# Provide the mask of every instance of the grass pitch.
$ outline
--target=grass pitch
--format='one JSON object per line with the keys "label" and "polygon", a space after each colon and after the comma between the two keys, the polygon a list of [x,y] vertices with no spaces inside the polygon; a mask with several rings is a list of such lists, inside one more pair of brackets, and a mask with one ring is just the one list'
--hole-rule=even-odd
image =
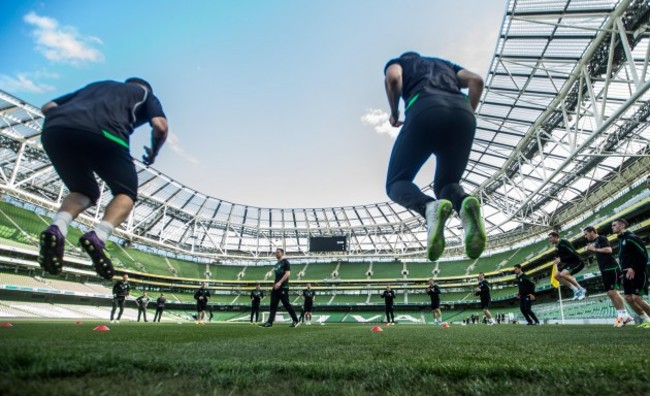
{"label": "grass pitch", "polygon": [[529,326],[511,325],[489,326],[453,326],[447,329],[426,325],[400,325],[385,328],[381,333],[370,332],[372,325],[348,325],[304,326],[294,329],[279,323],[270,329],[238,324],[182,324],[126,323],[111,325],[108,332],[91,331],[99,323],[49,322],[20,321],[10,328],[0,328],[0,395],[168,395],[309,394],[338,395],[385,394],[416,395],[420,394],[515,395],[577,394],[581,395],[650,394],[650,330],[631,327],[616,329],[609,326]]}

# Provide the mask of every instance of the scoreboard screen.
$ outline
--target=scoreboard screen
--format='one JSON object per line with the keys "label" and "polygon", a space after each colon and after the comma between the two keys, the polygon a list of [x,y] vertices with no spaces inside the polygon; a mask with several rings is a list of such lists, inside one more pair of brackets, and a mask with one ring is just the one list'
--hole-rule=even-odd
{"label": "scoreboard screen", "polygon": [[347,251],[347,236],[334,236],[332,237],[310,237],[310,252],[343,252]]}

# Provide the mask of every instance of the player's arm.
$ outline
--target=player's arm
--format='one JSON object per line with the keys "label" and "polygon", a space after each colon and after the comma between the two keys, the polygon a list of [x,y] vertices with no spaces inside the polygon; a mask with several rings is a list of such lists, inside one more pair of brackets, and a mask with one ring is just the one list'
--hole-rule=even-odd
{"label": "player's arm", "polygon": [[482,94],[484,88],[484,84],[483,79],[479,75],[469,71],[465,69],[461,69],[456,75],[459,81],[462,88],[468,88],[468,95],[471,106],[475,111],[478,106],[480,98]]}
{"label": "player's arm", "polygon": [[402,67],[398,64],[392,64],[386,69],[385,86],[386,92],[391,114],[390,117],[390,124],[394,127],[398,127],[403,124],[399,120],[399,99],[402,93],[403,82],[402,79]]}
{"label": "player's arm", "polygon": [[146,165],[152,165],[160,150],[167,138],[168,134],[168,124],[165,117],[154,117],[149,121],[152,128],[151,135],[151,147],[144,146],[145,152],[143,156],[143,163]]}

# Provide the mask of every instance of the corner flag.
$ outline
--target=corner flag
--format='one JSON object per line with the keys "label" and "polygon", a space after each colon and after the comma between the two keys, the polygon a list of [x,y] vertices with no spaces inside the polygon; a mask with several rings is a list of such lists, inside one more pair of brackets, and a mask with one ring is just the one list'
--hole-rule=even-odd
{"label": "corner flag", "polygon": [[557,272],[557,266],[554,264],[552,268],[551,278],[550,280],[551,286],[557,289],[558,289],[560,285],[558,280],[557,280],[555,276]]}

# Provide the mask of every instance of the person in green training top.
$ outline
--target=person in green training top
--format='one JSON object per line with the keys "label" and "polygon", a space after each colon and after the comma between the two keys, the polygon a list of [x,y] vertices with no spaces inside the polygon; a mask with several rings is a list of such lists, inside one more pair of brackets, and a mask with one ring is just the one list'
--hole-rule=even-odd
{"label": "person in green training top", "polygon": [[494,321],[490,312],[488,308],[491,301],[490,290],[489,282],[485,278],[484,272],[480,272],[478,276],[479,283],[475,291],[475,295],[480,296],[481,308],[483,312],[487,319],[487,323],[490,325],[494,325]]}
{"label": "person in green training top", "polygon": [[144,291],[142,296],[138,297],[136,300],[136,302],[138,306],[138,317],[137,321],[140,322],[141,315],[143,316],[144,322],[148,322],[146,314],[146,310],[149,302],[151,300],[146,291]]}
{"label": "person in green training top", "polygon": [[650,328],[650,304],[642,298],[642,294],[647,292],[647,273],[648,253],[642,240],[636,235],[627,229],[630,224],[624,219],[617,219],[612,224],[612,231],[618,235],[619,250],[618,254],[623,275],[623,286],[626,301],[641,318],[642,322],[639,327],[646,328]]}
{"label": "person in green training top", "polygon": [[285,251],[281,248],[277,248],[275,254],[277,260],[278,260],[274,267],[275,279],[271,293],[270,312],[268,321],[260,326],[267,328],[272,327],[275,318],[279,303],[281,302],[291,317],[292,321],[291,327],[298,327],[300,323],[292,306],[289,300],[289,289],[290,267],[290,263],[285,257]]}
{"label": "person in green training top", "polygon": [[516,298],[520,299],[520,309],[526,320],[528,325],[540,325],[540,322],[532,310],[532,303],[535,299],[535,283],[524,273],[520,264],[514,265],[514,271],[518,287],[518,291]]}
{"label": "person in green training top", "polygon": [[591,226],[587,226],[583,231],[585,239],[589,242],[587,245],[586,250],[595,254],[599,267],[604,287],[617,313],[617,317],[614,327],[623,327],[634,320],[628,313],[625,307],[624,301],[619,292],[619,280],[621,276],[620,266],[613,256],[613,250],[607,237],[599,235],[597,230]]}
{"label": "person in green training top", "polygon": [[568,239],[560,239],[559,233],[554,231],[548,234],[550,243],[556,246],[557,256],[554,262],[556,269],[555,277],[559,282],[572,290],[574,294],[573,300],[583,300],[586,296],[586,289],[581,286],[577,281],[574,276],[584,268],[584,263]]}
{"label": "person in green training top", "polygon": [[308,283],[306,289],[304,289],[302,293],[303,305],[303,311],[304,319],[307,325],[311,325],[312,316],[313,308],[313,302],[315,301],[316,295],[315,291],[311,289],[311,285],[312,284]]}
{"label": "person in green training top", "polygon": [[431,302],[431,307],[432,313],[434,320],[434,325],[438,325],[442,324],[441,317],[440,300],[440,296],[441,290],[437,283],[435,283],[433,279],[429,279],[429,284],[427,288],[427,294],[429,295]]}
{"label": "person in green training top", "polygon": [[259,322],[259,315],[261,302],[265,297],[264,293],[260,288],[260,284],[256,284],[256,288],[252,291],[250,296],[251,300],[251,315],[250,320],[251,324]]}

